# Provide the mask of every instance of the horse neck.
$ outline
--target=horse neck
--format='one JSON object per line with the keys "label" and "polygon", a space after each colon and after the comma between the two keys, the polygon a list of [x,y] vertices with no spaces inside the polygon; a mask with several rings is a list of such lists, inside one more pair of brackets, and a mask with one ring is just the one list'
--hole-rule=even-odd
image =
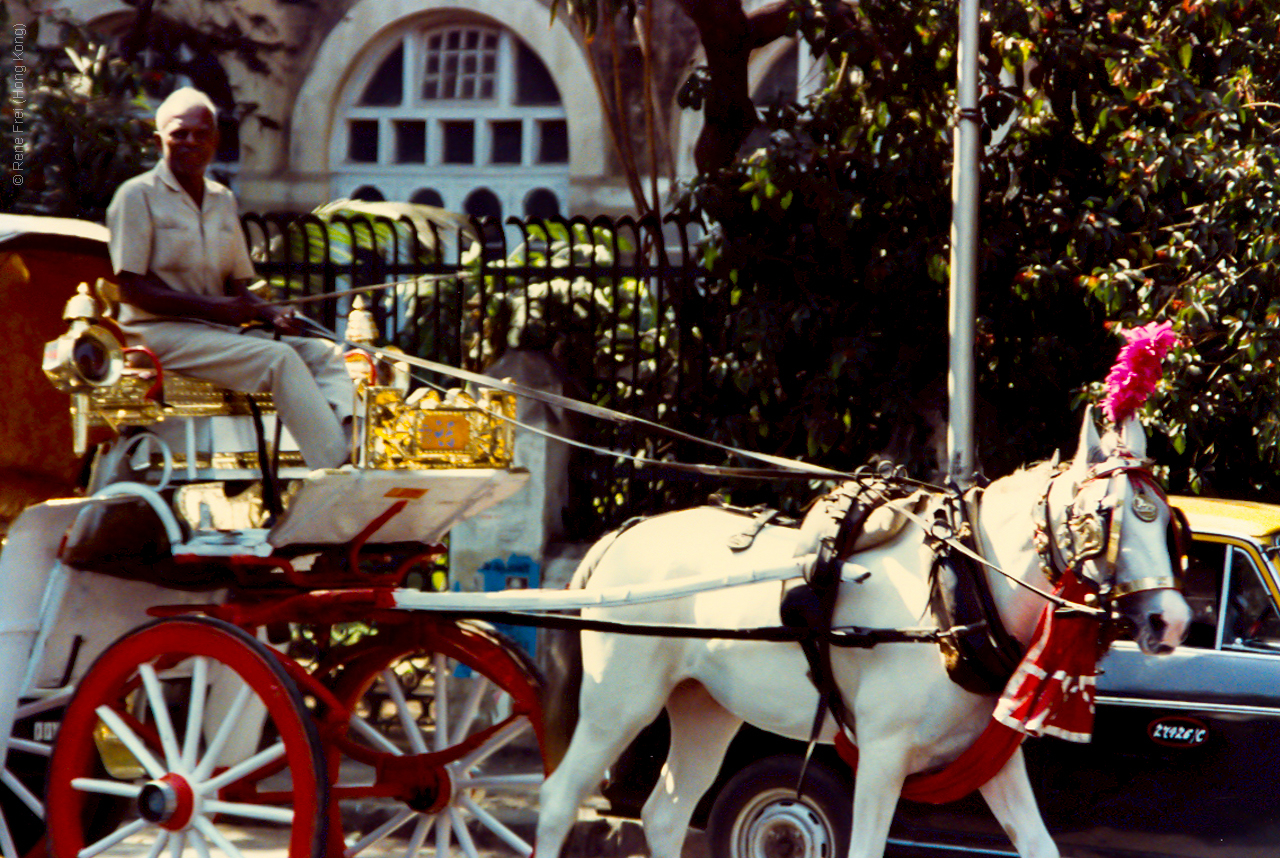
{"label": "horse neck", "polygon": [[1054,469],[1046,464],[994,481],[984,494],[976,517],[982,555],[1003,572],[983,566],[998,611],[1008,633],[1025,645],[1031,641],[1046,600],[1022,584],[1046,591],[1051,587],[1042,570],[1033,540],[1039,503]]}

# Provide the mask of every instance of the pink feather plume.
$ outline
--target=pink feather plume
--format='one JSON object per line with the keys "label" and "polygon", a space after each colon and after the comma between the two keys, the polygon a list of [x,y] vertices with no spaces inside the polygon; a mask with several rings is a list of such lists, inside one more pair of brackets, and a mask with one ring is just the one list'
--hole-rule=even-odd
{"label": "pink feather plume", "polygon": [[1171,322],[1153,323],[1120,332],[1127,339],[1106,379],[1107,393],[1103,403],[1104,412],[1114,425],[1119,426],[1141,406],[1155,389],[1161,376],[1161,361],[1177,341]]}

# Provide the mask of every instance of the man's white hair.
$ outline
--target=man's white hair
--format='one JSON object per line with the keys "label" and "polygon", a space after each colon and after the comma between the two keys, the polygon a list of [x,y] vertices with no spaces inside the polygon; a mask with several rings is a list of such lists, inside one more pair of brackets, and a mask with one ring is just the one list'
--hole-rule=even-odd
{"label": "man's white hair", "polygon": [[218,112],[217,107],[209,96],[201,90],[189,86],[179,88],[163,100],[157,109],[155,116],[157,130],[162,130],[170,120],[194,107],[205,108],[216,121]]}

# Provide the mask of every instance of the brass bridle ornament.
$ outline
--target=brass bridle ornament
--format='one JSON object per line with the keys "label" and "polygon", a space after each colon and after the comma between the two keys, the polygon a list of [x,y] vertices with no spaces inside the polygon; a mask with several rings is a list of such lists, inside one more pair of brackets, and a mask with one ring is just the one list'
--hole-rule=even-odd
{"label": "brass bridle ornament", "polygon": [[[1072,474],[1066,468],[1051,479],[1037,504],[1034,541],[1043,574],[1056,586],[1068,570],[1095,586],[1100,599],[1105,603],[1138,592],[1160,589],[1179,589],[1186,527],[1179,512],[1168,503],[1167,495],[1151,471],[1151,462],[1122,449],[1101,462],[1090,466],[1085,477],[1074,487],[1074,496],[1059,524],[1054,527],[1050,505],[1050,496],[1057,481]],[[1145,576],[1122,582],[1116,579],[1122,531],[1127,512],[1143,523],[1155,522],[1162,502],[1169,511],[1169,542],[1172,573]],[[1125,504],[1125,481],[1132,485],[1133,497],[1131,504]]]}

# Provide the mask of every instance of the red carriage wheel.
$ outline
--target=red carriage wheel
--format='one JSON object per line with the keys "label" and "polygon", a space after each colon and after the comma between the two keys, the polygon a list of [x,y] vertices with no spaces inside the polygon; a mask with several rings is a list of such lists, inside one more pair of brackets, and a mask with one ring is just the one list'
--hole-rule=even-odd
{"label": "red carriage wheel", "polygon": [[546,767],[540,701],[540,685],[535,668],[518,648],[481,623],[416,622],[378,630],[374,635],[334,653],[329,665],[328,685],[352,715],[345,736],[336,743],[343,759],[332,797],[347,819],[362,817],[373,821],[345,835],[344,855],[351,858],[372,852],[413,858],[426,849],[439,858],[457,853],[474,857],[482,847],[522,855],[532,854],[527,834],[509,815],[522,813],[544,778]]}
{"label": "red carriage wheel", "polygon": [[129,633],[104,652],[85,676],[66,712],[50,762],[47,817],[52,854],[82,858],[130,854],[206,857],[215,851],[236,858],[242,853],[235,843],[244,829],[272,827],[288,838],[288,858],[322,858],[326,838],[328,784],[315,728],[294,685],[271,650],[241,630],[217,620],[195,617],[162,620]]}

